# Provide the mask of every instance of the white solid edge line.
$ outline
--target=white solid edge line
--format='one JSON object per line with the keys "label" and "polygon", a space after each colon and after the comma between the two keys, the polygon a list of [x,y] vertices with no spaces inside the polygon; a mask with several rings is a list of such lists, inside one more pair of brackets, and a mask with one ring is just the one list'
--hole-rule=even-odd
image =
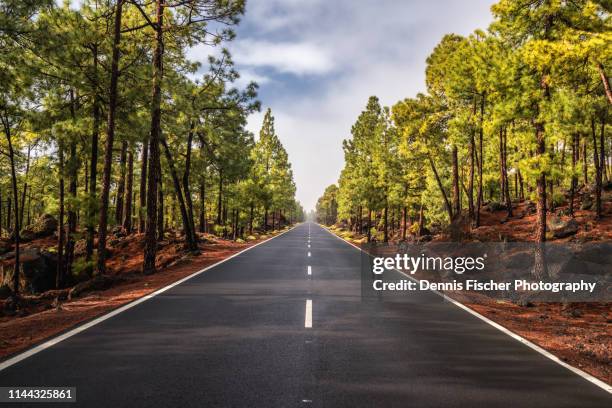
{"label": "white solid edge line", "polygon": [[[532,342],[513,332],[501,325],[491,320],[459,302],[436,290],[429,290],[442,297],[447,301],[476,317],[530,348],[569,370],[586,380],[601,388],[609,393],[612,393],[612,386],[601,380],[563,361],[553,354]],[[333,236],[357,249],[362,252],[362,249],[352,243],[347,241],[333,233],[326,228],[322,226],[321,227]],[[418,283],[417,279],[401,271],[394,269],[396,271],[407,277],[413,281]]]}
{"label": "white solid edge line", "polygon": [[300,224],[296,224],[295,226],[274,236],[256,244],[244,249],[241,251],[213,264],[206,267],[173,283],[135,300],[79,326],[72,329],[65,333],[46,341],[32,348],[14,356],[0,363],[0,371],[1,371],[21,361],[26,359],[71,337],[123,312],[144,302],[213,268],[258,246],[268,242],[296,228]]}
{"label": "white solid edge line", "polygon": [[306,302],[305,313],[305,320],[304,327],[307,328],[312,328],[312,300],[307,298]]}
{"label": "white solid edge line", "polygon": [[308,275],[312,275],[312,270],[310,265],[309,264],[307,271]]}

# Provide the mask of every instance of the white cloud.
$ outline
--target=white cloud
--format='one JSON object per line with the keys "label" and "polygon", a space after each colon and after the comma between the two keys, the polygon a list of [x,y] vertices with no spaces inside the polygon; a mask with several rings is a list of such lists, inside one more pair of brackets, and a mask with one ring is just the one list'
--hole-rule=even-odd
{"label": "white cloud", "polygon": [[[272,97],[262,100],[264,107],[270,106],[276,119],[276,130],[288,152],[294,169],[298,198],[308,210],[313,207],[327,185],[336,182],[343,164],[342,140],[349,137],[351,126],[365,106],[370,95],[377,95],[386,106],[425,89],[424,79],[425,59],[444,35],[451,32],[466,35],[478,28],[486,28],[491,20],[489,9],[495,0],[438,0],[425,2],[384,0],[264,0],[247,2],[247,12],[243,22],[244,33],[239,33],[238,47],[232,49],[240,69],[257,67],[272,68],[271,81],[262,87],[262,91],[271,90]],[[309,88],[305,90],[299,78],[275,77],[274,72],[299,74],[314,73],[318,82],[308,81]],[[256,114],[249,118],[249,129],[258,134],[263,114]]]}
{"label": "white cloud", "polygon": [[332,60],[322,47],[306,42],[281,42],[257,41],[247,39],[238,41],[230,47],[237,64],[253,67],[264,67],[271,68],[281,73],[289,73],[298,75],[311,74],[325,74],[332,70],[334,65]]}

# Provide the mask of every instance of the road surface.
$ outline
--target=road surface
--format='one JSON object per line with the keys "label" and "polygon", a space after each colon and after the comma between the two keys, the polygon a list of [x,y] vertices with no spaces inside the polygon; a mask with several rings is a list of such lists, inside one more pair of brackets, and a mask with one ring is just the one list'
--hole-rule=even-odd
{"label": "road surface", "polygon": [[430,293],[415,293],[398,296],[362,296],[361,277],[362,254],[314,223],[305,223],[282,235],[241,254],[161,294],[1,371],[0,386],[76,386],[78,402],[70,406],[103,407],[488,407],[612,407],[610,394],[459,308]]}

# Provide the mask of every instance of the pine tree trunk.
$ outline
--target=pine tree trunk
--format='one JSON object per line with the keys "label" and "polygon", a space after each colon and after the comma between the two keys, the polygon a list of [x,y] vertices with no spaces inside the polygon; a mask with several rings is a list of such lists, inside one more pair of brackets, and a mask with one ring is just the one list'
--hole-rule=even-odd
{"label": "pine tree trunk", "polygon": [[405,241],[407,237],[407,225],[408,207],[406,206],[403,207],[402,215],[403,219],[402,220],[402,240]]}
{"label": "pine tree trunk", "polygon": [[158,185],[160,178],[160,174],[158,174],[159,150],[159,145],[161,134],[161,89],[163,62],[163,24],[164,0],[157,0],[156,5],[156,11],[155,50],[153,56],[153,85],[151,109],[151,127],[149,137],[149,162],[152,164],[149,169],[147,185],[147,217],[145,233],[145,245],[143,265],[143,274],[149,274],[154,273],[156,269],[155,261],[157,249],[157,236],[156,232],[157,222],[157,215]]}
{"label": "pine tree trunk", "polygon": [[[537,193],[538,201],[537,199],[536,231],[535,236],[536,242],[546,242],[546,214],[547,210],[546,205],[547,198],[546,189],[546,174],[542,171],[537,179]],[[542,124],[536,124],[536,132],[537,152],[538,156],[543,156],[545,152],[545,148],[544,129]]]}
{"label": "pine tree trunk", "polygon": [[134,160],[134,156],[131,147],[128,153],[127,176],[126,192],[125,197],[124,217],[123,222],[123,228],[127,234],[131,234],[132,230],[132,213],[133,185],[133,180]]}
{"label": "pine tree trunk", "polygon": [[78,160],[76,154],[76,142],[72,139],[70,146],[69,173],[70,178],[69,187],[69,191],[72,201],[68,208],[68,229],[66,237],[65,264],[64,274],[68,275],[71,273],[74,260],[75,237],[77,226],[77,215],[74,207],[77,199],[77,186]]}
{"label": "pine tree trunk", "polygon": [[185,158],[185,169],[182,180],[183,184],[183,190],[185,198],[185,202],[187,211],[188,221],[191,232],[192,238],[197,248],[197,243],[198,237],[196,233],[194,216],[193,203],[190,187],[190,175],[191,159],[193,135],[193,128],[194,126],[192,122],[190,125],[190,130],[188,136],[187,150]]}
{"label": "pine tree trunk", "polygon": [[510,194],[509,180],[508,175],[507,147],[507,128],[504,128],[502,139],[502,161],[503,171],[502,173],[504,181],[504,191],[505,201],[507,209],[507,214],[508,218],[513,216],[512,206],[512,202]]}
{"label": "pine tree trunk", "polygon": [[86,259],[89,263],[93,256],[94,246],[95,226],[96,210],[94,205],[97,195],[97,173],[98,157],[99,131],[101,119],[100,104],[99,94],[97,90],[98,86],[98,50],[96,45],[92,50],[93,56],[93,82],[94,94],[92,108],[93,123],[91,147],[91,152],[89,178],[87,216],[86,228],[87,232],[86,243]]}
{"label": "pine tree trunk", "polygon": [[370,207],[368,207],[368,216],[367,235],[367,242],[371,242],[371,236],[372,222],[372,218],[371,213],[372,211]]}
{"label": "pine tree trunk", "polygon": [[118,0],[116,5],[114,25],[114,31],[112,55],[108,113],[103,176],[100,209],[100,213],[98,233],[98,249],[97,274],[104,274],[106,271],[106,244],[108,217],[109,196],[111,180],[112,160],[113,148],[115,129],[115,116],[117,104],[117,94],[119,71],[119,64],[120,52],[119,47],[121,36],[121,21],[122,9],[124,0]]}
{"label": "pine tree trunk", "polygon": [[428,155],[428,159],[433,173],[445,204],[449,219],[451,222],[453,219],[453,210],[450,203],[446,192],[444,188],[433,161],[430,154]]}
{"label": "pine tree trunk", "polygon": [[178,201],[181,217],[183,229],[185,233],[186,244],[186,248],[191,251],[196,251],[198,247],[195,235],[195,231],[193,228],[193,224],[189,219],[189,213],[186,205],[186,201],[183,196],[183,192],[181,186],[175,166],[174,161],[165,138],[161,137],[161,141],[165,154],[167,163],[169,167],[175,190],[175,195]]}
{"label": "pine tree trunk", "polygon": [[64,255],[65,237],[64,214],[65,189],[64,172],[64,148],[61,139],[58,143],[59,177],[59,205],[58,228],[57,260],[56,283],[56,289],[60,289],[64,283],[64,270],[65,262]]}
{"label": "pine tree trunk", "polygon": [[266,207],[264,209],[264,213],[263,228],[264,234],[267,230],[268,212],[268,208]]}
{"label": "pine tree trunk", "polygon": [[249,235],[252,235],[253,233],[253,226],[254,208],[254,204],[252,201],[250,204],[250,208],[249,225]]}
{"label": "pine tree trunk", "polygon": [[583,139],[582,157],[583,171],[583,176],[585,188],[588,183],[588,174],[587,153],[587,139],[586,134]]}
{"label": "pine tree trunk", "polygon": [[148,142],[149,144],[148,137],[143,141],[142,147],[141,158],[141,174],[140,179],[139,202],[139,222],[138,233],[145,233],[146,227],[146,214],[145,212],[147,196],[148,166],[148,153],[149,149]]}
{"label": "pine tree trunk", "polygon": [[385,196],[384,219],[384,241],[385,243],[388,242],[388,209],[389,211],[388,204],[388,198],[389,197]]}
{"label": "pine tree trunk", "polygon": [[[8,146],[8,153],[11,171],[11,181],[13,193],[14,207],[13,211],[14,213],[14,240],[15,252],[13,278],[13,297],[16,304],[19,298],[19,285],[20,263],[20,236],[19,209],[19,196],[17,184],[17,179],[15,157],[15,153],[13,148],[10,127],[5,124],[5,134]],[[8,215],[10,218],[10,209]]]}
{"label": "pine tree trunk", "polygon": [[573,133],[572,138],[572,173],[570,189],[569,206],[568,211],[570,216],[574,218],[574,202],[575,194],[577,186],[577,178],[575,174],[576,169],[576,165],[578,158],[578,135]]}
{"label": "pine tree trunk", "polygon": [[202,175],[200,182],[200,187],[199,185],[200,191],[200,202],[199,225],[199,233],[206,233],[206,215],[205,192],[205,181]]}
{"label": "pine tree trunk", "polygon": [[476,216],[476,227],[480,227],[480,213],[483,201],[483,167],[484,163],[483,150],[484,126],[483,127],[486,95],[483,94],[481,99],[480,112],[479,140],[478,169],[478,191],[477,195]]}
{"label": "pine tree trunk", "polygon": [[610,87],[609,81],[605,72],[603,64],[599,63],[597,63],[597,68],[600,75],[601,80],[604,87],[604,90],[609,103],[612,104],[612,91]]}
{"label": "pine tree trunk", "polygon": [[601,168],[604,163],[600,163],[600,159],[598,151],[598,145],[596,133],[596,126],[595,119],[596,118],[592,117],[591,122],[592,131],[593,149],[593,157],[595,172],[595,199],[596,208],[595,215],[597,219],[601,218],[602,214],[602,203],[601,199],[602,185],[602,173]]}
{"label": "pine tree trunk", "polygon": [[165,223],[165,216],[164,195],[162,175],[161,168],[161,161],[159,157],[156,168],[157,176],[157,204],[156,229],[157,241],[164,240]]}
{"label": "pine tree trunk", "polygon": [[453,196],[453,214],[455,218],[461,215],[461,206],[459,184],[458,156],[458,150],[456,145],[452,145],[452,174]]}
{"label": "pine tree trunk", "polygon": [[120,175],[117,190],[116,206],[115,217],[115,225],[121,225],[123,220],[124,201],[125,191],[126,178],[127,156],[127,152],[128,144],[126,140],[124,140],[121,145],[120,158]]}
{"label": "pine tree trunk", "polygon": [[217,216],[217,225],[222,225],[222,210],[223,188],[223,173],[221,169],[219,172],[219,182],[218,195]]}
{"label": "pine tree trunk", "polygon": [[424,226],[425,221],[424,212],[424,207],[422,203],[421,203],[419,211],[419,224],[418,235],[419,237],[423,235],[425,227]]}

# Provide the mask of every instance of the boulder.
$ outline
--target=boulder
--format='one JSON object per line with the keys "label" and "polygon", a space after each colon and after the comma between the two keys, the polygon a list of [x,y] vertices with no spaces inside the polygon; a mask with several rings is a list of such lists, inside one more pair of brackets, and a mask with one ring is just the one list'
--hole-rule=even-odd
{"label": "boulder", "polygon": [[36,234],[32,231],[27,229],[25,229],[20,232],[20,242],[25,243],[32,241],[37,238]]}
{"label": "boulder", "polygon": [[536,212],[537,211],[537,207],[535,203],[531,201],[526,201],[525,208],[526,215],[527,214],[532,214]]}
{"label": "boulder", "polygon": [[127,236],[127,235],[125,231],[122,227],[123,226],[115,226],[112,231],[112,235],[116,238],[122,238]]}
{"label": "boulder", "polygon": [[582,201],[580,209],[583,210],[589,210],[593,207],[593,203],[594,204],[592,199],[589,195],[585,195],[582,200]]}
{"label": "boulder", "polygon": [[[41,293],[54,288],[57,269],[57,261],[54,254],[43,251],[39,248],[30,248],[23,251],[20,255],[21,270],[20,277],[20,289],[26,293]],[[0,275],[2,278],[0,285],[12,286],[12,281],[14,269],[13,262],[5,262],[0,265]],[[3,257],[9,259],[14,258],[14,251]]]}
{"label": "boulder", "polygon": [[52,215],[48,214],[43,214],[31,224],[24,228],[20,233],[21,236],[25,243],[25,239],[33,240],[33,239],[51,236],[57,231],[58,227],[58,222]]}
{"label": "boulder", "polygon": [[12,292],[11,287],[5,284],[1,286],[0,287],[0,299],[5,299],[9,298],[12,294]]}
{"label": "boulder", "polygon": [[113,282],[111,278],[101,275],[99,275],[91,279],[77,284],[70,290],[68,295],[68,299],[76,298],[88,292],[107,289],[111,286]]}
{"label": "boulder", "polygon": [[485,208],[485,210],[492,212],[499,211],[507,209],[506,208],[505,204],[497,202],[490,202]]}
{"label": "boulder", "polygon": [[3,255],[11,251],[12,247],[12,242],[9,240],[4,239],[0,239],[0,255]]}
{"label": "boulder", "polygon": [[571,219],[567,221],[564,221],[558,217],[555,216],[550,219],[548,223],[548,230],[552,233],[555,238],[562,238],[567,237],[573,235],[577,233],[579,229],[579,224],[575,219]]}

